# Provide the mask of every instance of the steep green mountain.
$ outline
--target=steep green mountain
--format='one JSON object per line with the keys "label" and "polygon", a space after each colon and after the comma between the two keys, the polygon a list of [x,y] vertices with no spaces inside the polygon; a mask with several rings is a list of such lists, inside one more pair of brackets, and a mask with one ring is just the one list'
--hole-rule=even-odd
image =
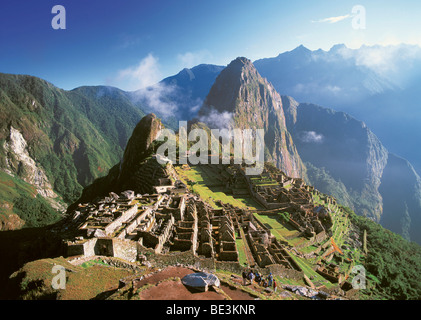
{"label": "steep green mountain", "polygon": [[5,172],[0,171],[0,197],[1,201],[0,208],[0,230],[13,230],[22,228],[23,226],[28,227],[37,227],[53,223],[59,220],[61,216],[58,211],[54,209],[46,199],[38,193],[36,188],[32,185],[27,183],[21,179],[11,176]]}
{"label": "steep green mountain", "polygon": [[205,123],[211,128],[219,129],[223,128],[250,129],[264,129],[265,137],[265,161],[272,161],[289,176],[298,177],[305,176],[305,168],[298,153],[293,140],[286,127],[285,118],[281,97],[269,82],[261,77],[250,60],[243,58],[238,58],[233,61],[219,74],[198,114],[199,120]]}
{"label": "steep green mountain", "polygon": [[4,172],[35,187],[36,191],[56,210],[63,211],[66,203],[70,203],[79,197],[83,187],[104,174],[120,157],[133,128],[144,114],[138,107],[134,106],[123,91],[107,87],[84,87],[69,91],[62,90],[41,79],[31,76],[0,74],[0,167]]}
{"label": "steep green mountain", "polygon": [[282,97],[286,112],[287,126],[292,135],[300,156],[307,165],[309,181],[323,192],[333,195],[342,203],[352,208],[356,213],[370,218],[391,230],[420,243],[421,196],[420,191],[421,186],[419,176],[408,162],[389,153],[379,140],[364,123],[344,113],[310,104],[300,104],[290,97]]}

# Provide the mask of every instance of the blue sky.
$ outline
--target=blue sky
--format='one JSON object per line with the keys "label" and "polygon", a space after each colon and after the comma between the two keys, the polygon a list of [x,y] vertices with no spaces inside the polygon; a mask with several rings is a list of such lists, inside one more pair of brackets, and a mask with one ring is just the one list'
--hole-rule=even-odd
{"label": "blue sky", "polygon": [[[165,77],[178,73],[182,68],[204,63],[225,65],[240,55],[253,60],[276,56],[280,53],[291,50],[302,44],[313,50],[320,49],[329,50],[334,44],[343,43],[352,48],[357,48],[362,45],[407,43],[421,44],[421,1],[342,0],[338,1],[277,1],[219,0],[207,1],[199,0],[155,1],[115,0],[48,0],[38,1],[16,0],[2,0],[0,7],[0,72],[33,75],[47,80],[61,88],[70,89],[83,85],[112,85],[127,90],[134,90],[142,86],[155,83]],[[50,12],[54,5],[63,5],[66,10],[66,30],[54,30],[50,23],[55,15]],[[352,8],[357,5],[363,5],[366,11],[366,28],[357,30],[352,27]]]}

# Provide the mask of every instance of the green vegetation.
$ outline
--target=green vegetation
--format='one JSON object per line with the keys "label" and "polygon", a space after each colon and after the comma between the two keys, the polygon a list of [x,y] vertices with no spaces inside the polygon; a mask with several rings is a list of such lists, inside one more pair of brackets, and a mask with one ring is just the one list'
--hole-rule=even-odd
{"label": "green vegetation", "polygon": [[[80,197],[83,187],[102,176],[116,163],[120,160],[127,142],[135,126],[144,115],[140,108],[132,103],[126,93],[118,89],[109,87],[83,87],[70,91],[62,90],[43,80],[36,77],[4,74],[0,74],[0,167],[4,169],[6,155],[2,147],[9,135],[10,126],[18,130],[27,142],[29,155],[43,168],[55,192],[59,194],[68,205]],[[19,216],[27,218],[35,214],[37,216],[31,225],[36,226],[56,220],[55,215],[47,208],[49,204],[37,198],[35,205],[25,191],[21,196],[27,200],[22,199],[18,201]],[[20,178],[25,178],[25,172],[12,154],[9,154],[13,172]],[[44,219],[48,214],[52,214],[51,219]]]}
{"label": "green vegetation", "polygon": [[257,213],[253,213],[255,217],[269,228],[275,237],[280,240],[287,241],[286,239],[292,239],[298,237],[298,231],[282,219],[282,214],[274,215],[276,214],[270,215],[261,214]]}
{"label": "green vegetation", "polygon": [[370,299],[397,299],[404,300],[411,299],[418,300],[421,296],[421,246],[413,242],[409,242],[399,235],[385,229],[378,224],[364,217],[358,216],[348,208],[344,208],[351,218],[352,223],[358,226],[361,231],[367,230],[367,245],[368,253],[366,258],[365,267],[368,273],[368,278],[373,284],[363,295]]}
{"label": "green vegetation", "polygon": [[[15,294],[21,299],[27,300],[38,299],[78,300],[87,300],[95,298],[103,292],[110,291],[117,289],[119,279],[132,275],[134,272],[125,269],[106,266],[98,260],[94,261],[90,261],[81,266],[75,266],[66,261],[63,257],[58,258],[37,260],[26,264],[18,271],[13,274],[11,278],[18,287],[12,289],[16,290]],[[53,267],[57,265],[65,267],[66,285],[65,289],[53,289],[52,284],[53,278],[58,274],[53,272]]]}
{"label": "green vegetation", "polygon": [[0,215],[3,215],[5,219],[12,214],[16,214],[25,222],[24,227],[38,227],[54,223],[61,218],[60,214],[50,206],[50,204],[41,196],[37,192],[33,186],[16,177],[13,177],[4,172],[0,171],[0,198],[2,201],[3,205],[0,209]]}
{"label": "green vegetation", "polygon": [[[347,189],[343,183],[337,181],[323,168],[318,168],[308,162],[305,163],[307,169],[307,173],[310,185],[316,186],[318,190],[324,193],[332,196],[336,199],[341,203],[347,206],[352,207],[352,201]],[[315,199],[315,203],[317,204],[317,199]]]}
{"label": "green vegetation", "polygon": [[25,221],[25,227],[38,227],[48,225],[58,221],[62,217],[57,211],[52,208],[42,196],[38,195],[34,199],[28,198],[25,194],[21,194],[19,198],[15,199],[14,203],[14,207],[15,211],[21,219]]}
{"label": "green vegetation", "polygon": [[239,257],[239,261],[240,265],[245,266],[243,265],[248,265],[248,262],[245,251],[245,245],[242,238],[237,238],[236,241],[236,245]]}
{"label": "green vegetation", "polygon": [[180,167],[176,168],[177,172],[180,174],[180,178],[188,185],[190,186],[191,190],[199,195],[203,199],[211,204],[214,208],[218,208],[217,201],[221,201],[228,204],[241,208],[249,208],[253,210],[259,210],[263,207],[250,196],[234,196],[226,194],[223,187],[219,186],[220,182],[216,180],[215,176],[208,175],[201,166],[194,166],[188,170],[184,170]]}
{"label": "green vegetation", "polygon": [[107,264],[101,259],[96,259],[94,260],[90,260],[81,264],[81,267],[84,268],[88,268],[94,265],[101,265],[106,266]]}

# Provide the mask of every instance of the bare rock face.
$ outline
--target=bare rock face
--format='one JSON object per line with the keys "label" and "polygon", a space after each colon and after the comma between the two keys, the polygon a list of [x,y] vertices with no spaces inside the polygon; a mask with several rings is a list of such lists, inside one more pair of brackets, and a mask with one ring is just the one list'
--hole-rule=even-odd
{"label": "bare rock face", "polygon": [[58,196],[54,191],[44,171],[29,154],[27,142],[24,138],[20,131],[10,126],[10,134],[3,147],[6,152],[7,156],[5,160],[6,162],[7,169],[10,173],[15,174],[31,185],[35,186],[38,193],[46,199],[50,203],[52,207],[61,211],[65,210],[63,206],[56,200]]}
{"label": "bare rock face", "polygon": [[220,73],[210,91],[199,113],[199,120],[205,123],[212,129],[230,129],[234,128],[243,129],[264,129],[265,135],[265,161],[273,161],[275,165],[289,176],[294,177],[303,177],[305,173],[305,168],[299,156],[291,136],[287,130],[283,105],[281,97],[267,80],[261,77],[251,61],[245,58],[238,58],[233,61]]}
{"label": "bare rock face", "polygon": [[[0,215],[0,231],[15,230],[20,229],[25,225],[25,221],[23,221],[17,214],[11,213],[13,214],[5,215]],[[2,206],[6,205],[8,204],[4,204]]]}

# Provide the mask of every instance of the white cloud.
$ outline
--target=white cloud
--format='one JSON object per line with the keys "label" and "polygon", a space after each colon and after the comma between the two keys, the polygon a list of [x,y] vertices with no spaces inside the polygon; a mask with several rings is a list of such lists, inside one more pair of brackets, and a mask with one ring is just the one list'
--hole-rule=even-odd
{"label": "white cloud", "polygon": [[343,90],[339,87],[334,85],[332,86],[333,85],[328,85],[327,87],[326,85],[326,90],[332,93],[337,94],[341,92]]}
{"label": "white cloud", "polygon": [[187,52],[186,52],[182,54],[178,54],[177,57],[178,61],[180,62],[181,68],[191,68],[197,65],[204,63],[206,63],[213,58],[211,53],[207,50],[199,50],[201,51]]}
{"label": "white cloud", "polygon": [[159,68],[158,59],[151,54],[150,54],[144,58],[136,65],[119,71],[115,81],[119,87],[125,90],[132,91],[154,85],[161,80],[162,76]]}
{"label": "white cloud", "polygon": [[233,113],[225,111],[221,112],[213,108],[205,115],[203,115],[199,117],[199,121],[207,124],[209,128],[214,129],[231,129],[233,124]]}
{"label": "white cloud", "polygon": [[382,45],[368,46],[364,45],[359,48],[361,49],[353,50],[340,50],[339,53],[344,59],[354,59],[356,66],[360,66],[368,68],[380,75],[384,76],[390,80],[399,80],[394,78],[397,73],[401,73],[405,70],[409,72],[412,66],[410,62],[412,61],[421,59],[421,48],[416,45],[410,45],[400,44],[398,45],[394,45],[380,46]]}
{"label": "white cloud", "polygon": [[178,107],[176,103],[167,99],[168,95],[173,95],[176,87],[162,84],[164,83],[158,83],[138,90],[134,93],[136,102],[140,102],[144,108],[148,109],[144,111],[157,113],[159,117],[167,118],[171,116],[174,116],[178,109]]}
{"label": "white cloud", "polygon": [[136,103],[140,103],[142,109],[146,112],[154,112],[159,116],[165,118],[174,115],[178,108],[177,104],[166,97],[175,94],[176,87],[158,82],[162,80],[162,74],[160,70],[160,66],[158,62],[158,58],[151,54],[149,54],[141,60],[138,64],[118,71],[117,75],[113,81],[113,84],[124,90],[133,91],[132,99]]}
{"label": "white cloud", "polygon": [[306,143],[315,143],[319,144],[323,143],[324,139],[324,136],[321,134],[319,134],[314,131],[303,131],[300,136],[300,140]]}
{"label": "white cloud", "polygon": [[313,23],[329,23],[331,24],[339,22],[349,18],[353,17],[353,15],[349,14],[346,15],[333,17],[330,17],[314,21],[310,21]]}

